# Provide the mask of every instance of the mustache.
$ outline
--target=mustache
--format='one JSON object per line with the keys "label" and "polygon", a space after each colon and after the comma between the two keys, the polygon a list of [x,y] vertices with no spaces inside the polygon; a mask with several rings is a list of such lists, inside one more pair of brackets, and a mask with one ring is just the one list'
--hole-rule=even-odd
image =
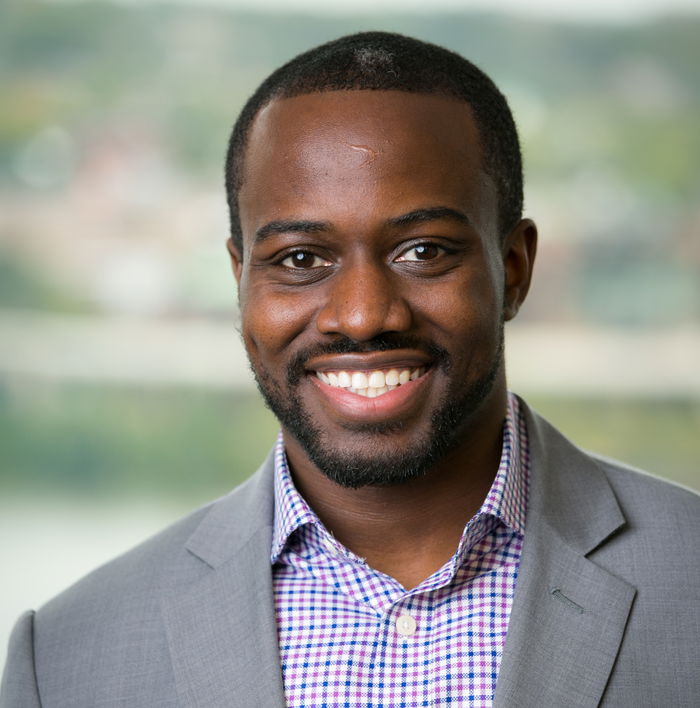
{"label": "mustache", "polygon": [[306,362],[311,358],[322,355],[358,353],[363,354],[403,349],[414,349],[424,352],[429,355],[435,365],[447,371],[451,363],[451,358],[446,350],[433,342],[410,335],[392,332],[387,332],[365,341],[360,342],[344,336],[340,336],[332,341],[312,346],[299,351],[292,359],[287,368],[287,383],[291,386],[296,385],[306,374]]}

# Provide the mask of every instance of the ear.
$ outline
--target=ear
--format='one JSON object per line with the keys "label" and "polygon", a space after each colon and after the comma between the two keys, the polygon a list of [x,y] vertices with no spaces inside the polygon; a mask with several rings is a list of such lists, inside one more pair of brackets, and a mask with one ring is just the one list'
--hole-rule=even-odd
{"label": "ear", "polygon": [[537,227],[531,219],[522,219],[509,234],[503,243],[502,252],[505,273],[504,296],[504,318],[507,322],[515,317],[529,290],[536,252],[537,244]]}
{"label": "ear", "polygon": [[231,237],[229,237],[226,242],[226,246],[229,253],[233,274],[239,286],[241,277],[243,260],[242,255]]}

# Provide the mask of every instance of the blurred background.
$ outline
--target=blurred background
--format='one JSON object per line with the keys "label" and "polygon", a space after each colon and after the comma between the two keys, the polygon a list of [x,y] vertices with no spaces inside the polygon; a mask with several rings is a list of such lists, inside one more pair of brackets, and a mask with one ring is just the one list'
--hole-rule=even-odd
{"label": "blurred background", "polygon": [[304,49],[340,35],[363,29],[388,29],[434,41],[464,54],[492,76],[511,101],[523,142],[526,176],[526,211],[540,226],[541,243],[532,293],[518,320],[507,328],[509,383],[579,444],[700,489],[700,197],[700,15],[692,2],[615,0],[580,2],[431,0],[429,13],[422,3],[356,0],[352,2],[140,2],[5,0],[0,8],[0,493],[0,550],[4,568],[0,591],[0,662],[11,624],[22,609],[35,607],[87,571],[195,506],[227,491],[255,470],[274,438],[277,426],[256,395],[236,330],[236,294],[224,247],[227,229],[221,165],[230,128],[245,99],[271,70]]}

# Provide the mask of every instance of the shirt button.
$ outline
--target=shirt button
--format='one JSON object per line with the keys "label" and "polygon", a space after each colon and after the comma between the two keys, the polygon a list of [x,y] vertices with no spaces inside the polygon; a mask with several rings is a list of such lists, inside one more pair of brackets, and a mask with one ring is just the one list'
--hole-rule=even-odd
{"label": "shirt button", "polygon": [[415,619],[410,614],[403,614],[396,620],[396,629],[398,633],[404,636],[411,636],[415,633],[417,626]]}

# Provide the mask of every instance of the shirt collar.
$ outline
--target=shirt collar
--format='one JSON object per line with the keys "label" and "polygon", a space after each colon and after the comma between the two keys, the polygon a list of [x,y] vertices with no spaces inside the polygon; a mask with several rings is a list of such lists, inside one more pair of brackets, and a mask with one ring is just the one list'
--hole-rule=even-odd
{"label": "shirt collar", "polygon": [[274,463],[275,468],[274,487],[274,520],[271,555],[271,563],[275,563],[291,535],[299,528],[307,524],[320,524],[320,521],[294,486],[288,466],[282,433],[279,432],[275,446]]}
{"label": "shirt collar", "polygon": [[501,459],[498,470],[490,489],[477,515],[491,515],[496,517],[512,530],[524,535],[527,500],[527,483],[529,459],[526,422],[521,412],[517,397],[509,393],[507,416],[504,423]]}
{"label": "shirt collar", "polygon": [[[506,418],[504,422],[502,452],[498,470],[488,494],[474,518],[487,515],[497,518],[513,531],[524,534],[525,516],[527,505],[527,477],[528,455],[527,432],[525,421],[520,411],[517,397],[509,393]],[[322,527],[322,523],[295,487],[288,467],[282,434],[276,440],[274,457],[275,475],[274,489],[275,505],[271,560],[275,564],[292,534],[307,523]],[[461,548],[471,524],[470,520],[460,543]]]}

